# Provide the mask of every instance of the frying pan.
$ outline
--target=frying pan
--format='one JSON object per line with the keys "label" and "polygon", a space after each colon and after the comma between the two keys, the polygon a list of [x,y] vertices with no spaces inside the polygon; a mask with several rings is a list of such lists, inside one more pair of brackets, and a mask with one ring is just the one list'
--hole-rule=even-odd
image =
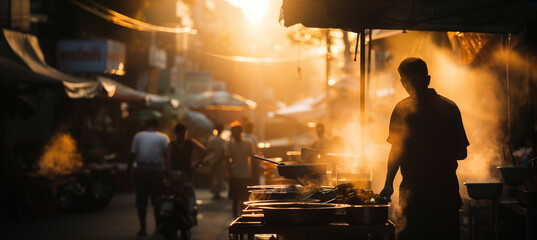
{"label": "frying pan", "polygon": [[328,164],[320,163],[314,163],[294,164],[286,165],[283,163],[275,161],[265,158],[254,155],[253,157],[257,159],[272,163],[277,165],[278,173],[281,176],[288,179],[295,179],[305,177],[317,177],[326,174],[326,171]]}

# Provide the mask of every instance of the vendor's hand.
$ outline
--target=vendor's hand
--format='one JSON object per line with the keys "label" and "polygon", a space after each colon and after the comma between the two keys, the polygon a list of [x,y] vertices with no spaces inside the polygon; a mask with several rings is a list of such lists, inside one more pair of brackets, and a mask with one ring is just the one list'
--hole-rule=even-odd
{"label": "vendor's hand", "polygon": [[381,192],[380,191],[380,195],[387,198],[388,199],[390,199],[392,194],[393,194],[394,191],[393,186],[394,185],[385,185]]}

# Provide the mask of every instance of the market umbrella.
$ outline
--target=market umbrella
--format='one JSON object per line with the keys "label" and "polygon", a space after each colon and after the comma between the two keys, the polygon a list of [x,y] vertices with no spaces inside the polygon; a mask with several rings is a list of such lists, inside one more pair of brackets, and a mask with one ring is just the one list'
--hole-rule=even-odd
{"label": "market umbrella", "polygon": [[203,114],[199,112],[193,111],[188,111],[184,116],[182,120],[183,121],[184,121],[187,126],[189,130],[189,134],[193,137],[198,137],[202,138],[208,135],[212,135],[214,127],[214,126],[210,119],[208,118]]}
{"label": "market umbrella", "polygon": [[252,109],[256,109],[257,103],[251,100],[245,98],[237,94],[233,94],[225,91],[206,91],[193,95],[183,102],[187,106],[192,109],[216,110],[233,111],[240,111]]}
{"label": "market umbrella", "polygon": [[150,120],[151,119],[158,119],[162,118],[162,113],[159,112],[159,111],[151,109],[141,109],[143,110],[139,110],[135,111],[128,116],[127,119],[127,120],[135,122],[136,121],[141,121],[141,122]]}

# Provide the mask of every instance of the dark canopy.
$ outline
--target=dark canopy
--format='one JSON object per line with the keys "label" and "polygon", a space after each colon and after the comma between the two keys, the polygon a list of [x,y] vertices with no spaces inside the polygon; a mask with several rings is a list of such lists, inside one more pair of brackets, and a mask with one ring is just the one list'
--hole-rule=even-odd
{"label": "dark canopy", "polygon": [[307,27],[332,28],[339,28],[350,31],[359,32],[363,29],[396,29],[430,31],[452,31],[498,33],[516,33],[522,31],[526,25],[536,20],[537,5],[535,2],[516,0],[283,0],[282,10],[283,8],[284,25],[288,27],[300,23]]}

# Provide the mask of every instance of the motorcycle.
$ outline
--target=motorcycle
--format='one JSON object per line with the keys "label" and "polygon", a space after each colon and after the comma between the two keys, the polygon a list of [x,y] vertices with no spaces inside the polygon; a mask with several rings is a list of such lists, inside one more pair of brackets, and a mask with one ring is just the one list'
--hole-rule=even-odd
{"label": "motorcycle", "polygon": [[177,234],[180,230],[182,240],[189,240],[191,233],[190,231],[193,226],[197,225],[198,206],[196,204],[195,194],[193,186],[188,181],[176,180],[174,181],[167,181],[165,182],[158,200],[160,205],[160,210],[158,216],[161,234],[168,240],[174,240],[178,239]]}

